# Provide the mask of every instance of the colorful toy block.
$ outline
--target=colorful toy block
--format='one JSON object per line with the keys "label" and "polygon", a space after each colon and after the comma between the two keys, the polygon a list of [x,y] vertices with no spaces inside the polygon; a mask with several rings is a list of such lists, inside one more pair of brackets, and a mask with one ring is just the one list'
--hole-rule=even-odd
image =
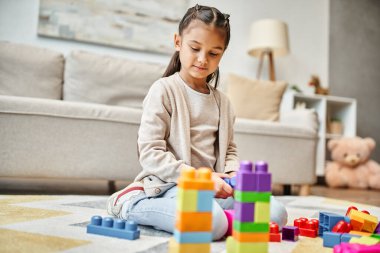
{"label": "colorful toy block", "polygon": [[374,233],[376,234],[380,234],[380,222],[379,222],[376,227]]}
{"label": "colorful toy block", "polygon": [[279,231],[279,227],[277,223],[273,222],[270,222],[270,228],[269,241],[272,242],[281,242],[281,235]]}
{"label": "colorful toy block", "polygon": [[327,212],[320,212],[319,215],[319,224],[318,233],[321,237],[325,231],[332,231],[332,229],[338,222],[342,220],[344,221],[345,219],[345,217],[341,215],[336,214]]}
{"label": "colorful toy block", "polygon": [[361,237],[358,235],[351,234],[345,233],[341,235],[341,243],[344,242],[350,242],[351,238],[357,237]]}
{"label": "colorful toy block", "polygon": [[302,218],[295,219],[294,222],[294,226],[298,227],[300,232],[300,235],[303,236],[314,238],[318,236],[318,232],[319,222],[317,219],[313,219],[309,220],[307,218],[301,217]]}
{"label": "colorful toy block", "polygon": [[236,186],[236,176],[229,178],[223,178],[224,181],[228,184],[234,189]]}
{"label": "colorful toy block", "polygon": [[334,232],[325,231],[323,234],[323,246],[325,247],[329,247],[331,248],[335,246],[335,245],[339,245],[341,242],[341,236],[342,234]]}
{"label": "colorful toy block", "polygon": [[299,233],[299,228],[295,226],[284,226],[282,229],[282,240],[294,241],[298,241]]}
{"label": "colorful toy block", "polygon": [[224,210],[224,212],[227,218],[228,222],[228,229],[225,235],[225,236],[229,236],[232,235],[233,225],[234,214],[234,210]]}
{"label": "colorful toy block", "polygon": [[340,221],[333,227],[332,232],[343,233],[349,233],[352,229],[352,228],[351,224],[343,220],[341,221]]}
{"label": "colorful toy block", "polygon": [[137,223],[133,221],[126,221],[109,217],[102,218],[101,216],[93,216],[91,219],[91,223],[87,227],[87,233],[113,237],[131,240],[134,240],[140,237],[140,231],[138,230]]}
{"label": "colorful toy block", "polygon": [[376,253],[380,252],[380,244],[370,246],[353,243],[342,243],[339,245],[334,246],[333,252],[336,253]]}
{"label": "colorful toy block", "polygon": [[[269,229],[270,213],[271,181],[271,175],[268,171],[268,167],[267,163],[260,161],[255,164],[255,169],[253,172],[253,163],[249,161],[241,161],[240,165],[240,169],[237,173],[236,180],[236,184],[234,194],[235,201],[234,206],[234,215],[232,236],[228,237],[226,242],[228,253],[245,253],[251,252],[264,253],[268,252],[268,243],[270,239]],[[278,240],[278,236],[276,236],[276,241]]]}
{"label": "colorful toy block", "polygon": [[372,215],[352,209],[351,209],[348,215],[353,230],[358,231],[362,231],[372,233],[375,231],[376,227],[379,223],[378,218]]}
{"label": "colorful toy block", "polygon": [[360,237],[355,237],[351,238],[349,242],[352,243],[357,243],[365,245],[372,245],[380,243],[380,239],[368,236],[362,236]]}
{"label": "colorful toy block", "polygon": [[193,168],[182,169],[178,182],[177,205],[176,223],[173,237],[169,242],[169,253],[190,253],[197,252],[201,253],[206,252],[210,252],[210,244],[212,240],[212,209],[214,193],[214,183],[211,178],[211,170],[207,168],[199,168],[197,171]]}

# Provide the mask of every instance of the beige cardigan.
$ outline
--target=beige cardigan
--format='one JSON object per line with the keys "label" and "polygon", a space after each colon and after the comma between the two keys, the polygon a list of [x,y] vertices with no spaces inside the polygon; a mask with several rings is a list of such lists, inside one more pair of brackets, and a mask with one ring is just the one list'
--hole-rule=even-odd
{"label": "beige cardigan", "polygon": [[[143,102],[143,111],[138,136],[138,141],[139,160],[143,170],[137,176],[135,181],[143,181],[145,191],[148,196],[157,196],[162,194],[167,190],[176,184],[179,175],[182,168],[191,166],[190,124],[189,103],[186,91],[181,78],[178,73],[171,76],[160,79],[153,84]],[[233,128],[235,117],[230,103],[227,97],[215,88],[214,93],[219,109],[219,129],[216,144],[216,152],[217,160],[215,168],[211,168],[217,172],[226,173],[238,170],[239,164],[236,145],[233,140]]]}

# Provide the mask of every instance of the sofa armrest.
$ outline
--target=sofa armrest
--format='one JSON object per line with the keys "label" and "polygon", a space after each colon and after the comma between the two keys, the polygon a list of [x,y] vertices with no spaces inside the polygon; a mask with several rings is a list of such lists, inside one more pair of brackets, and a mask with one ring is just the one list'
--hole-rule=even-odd
{"label": "sofa armrest", "polygon": [[64,178],[117,180],[132,180],[141,170],[138,160],[137,149],[137,136],[141,115],[141,109],[136,109],[105,105],[21,97],[0,96],[0,138],[3,142],[0,146],[0,176],[19,177]]}
{"label": "sofa armrest", "polygon": [[314,109],[296,109],[290,111],[282,112],[280,116],[280,123],[292,126],[296,126],[311,130],[315,132],[317,132],[319,128],[319,125],[318,116]]}

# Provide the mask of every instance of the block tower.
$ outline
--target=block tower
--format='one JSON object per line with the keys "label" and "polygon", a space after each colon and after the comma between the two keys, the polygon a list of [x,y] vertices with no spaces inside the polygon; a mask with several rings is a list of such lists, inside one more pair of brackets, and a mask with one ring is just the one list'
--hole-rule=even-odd
{"label": "block tower", "polygon": [[214,193],[214,183],[211,178],[211,170],[208,168],[199,168],[197,171],[193,168],[182,169],[178,182],[177,205],[177,211],[175,228],[173,237],[169,240],[169,253],[206,253],[210,252],[210,244],[212,241],[212,209]]}
{"label": "block tower", "polygon": [[259,253],[268,252],[269,233],[270,211],[271,183],[271,175],[268,171],[268,164],[262,160],[255,163],[255,171],[252,170],[253,165],[251,161],[241,161],[240,165],[240,169],[237,173],[235,190],[234,195],[235,199],[234,208],[233,235],[227,238],[227,253],[248,253],[252,252]]}

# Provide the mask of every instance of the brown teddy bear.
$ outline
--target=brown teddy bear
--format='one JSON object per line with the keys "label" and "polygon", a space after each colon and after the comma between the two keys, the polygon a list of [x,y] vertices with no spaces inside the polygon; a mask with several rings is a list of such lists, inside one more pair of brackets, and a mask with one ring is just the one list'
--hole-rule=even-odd
{"label": "brown teddy bear", "polygon": [[369,160],[371,152],[374,150],[376,143],[372,138],[367,138],[354,137],[350,138],[331,139],[328,143],[328,148],[331,153],[331,157],[333,161],[328,161],[326,166],[325,177],[327,184],[332,187],[340,187],[367,188],[380,189],[380,165],[376,162],[372,160]]}

